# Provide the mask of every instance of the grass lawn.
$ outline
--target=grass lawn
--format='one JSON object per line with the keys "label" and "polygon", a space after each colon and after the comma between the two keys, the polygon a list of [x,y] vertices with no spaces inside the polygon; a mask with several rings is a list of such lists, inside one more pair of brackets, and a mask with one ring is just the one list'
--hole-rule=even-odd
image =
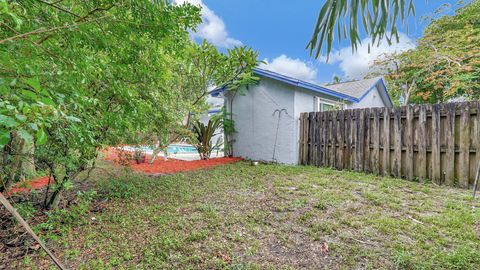
{"label": "grass lawn", "polygon": [[[37,225],[36,230],[53,245],[64,251],[61,256],[69,267],[81,269],[326,269],[478,269],[480,265],[480,200],[473,201],[470,191],[448,188],[396,179],[386,179],[370,175],[310,167],[266,165],[251,166],[245,161],[212,169],[161,177],[151,177],[128,173],[117,178],[109,177],[98,181],[97,192],[84,193],[70,212],[58,211],[52,214],[47,222]],[[45,264],[48,258],[40,256],[24,258],[23,266],[32,268]],[[99,201],[101,206],[88,202]]]}

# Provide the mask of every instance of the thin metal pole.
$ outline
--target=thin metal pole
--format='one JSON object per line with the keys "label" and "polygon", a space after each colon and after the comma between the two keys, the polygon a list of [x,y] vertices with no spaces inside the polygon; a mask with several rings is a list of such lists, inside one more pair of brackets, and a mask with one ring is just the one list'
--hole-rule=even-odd
{"label": "thin metal pole", "polygon": [[477,167],[477,171],[475,180],[474,185],[473,196],[474,200],[476,196],[476,192],[478,188],[478,183],[480,176],[480,162]]}
{"label": "thin metal pole", "polygon": [[5,207],[15,218],[37,242],[46,252],[54,262],[58,268],[62,270],[68,269],[64,266],[62,264],[53,254],[33,231],[28,224],[20,215],[16,210],[9,202],[4,195],[0,192],[0,201]]}

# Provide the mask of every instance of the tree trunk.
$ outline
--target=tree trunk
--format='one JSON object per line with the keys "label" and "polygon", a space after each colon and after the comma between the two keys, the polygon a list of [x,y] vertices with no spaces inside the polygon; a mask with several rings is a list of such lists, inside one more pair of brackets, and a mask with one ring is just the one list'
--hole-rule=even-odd
{"label": "tree trunk", "polygon": [[26,175],[24,176],[28,178],[29,178],[35,175],[36,174],[36,170],[34,160],[34,156],[35,146],[33,142],[27,142],[29,143],[24,143],[22,149],[21,148],[21,153],[23,157],[21,165],[22,174]]}
{"label": "tree trunk", "polygon": [[[62,197],[63,191],[63,186],[61,183],[55,190],[52,194],[48,200],[47,204],[45,207],[46,209],[50,209],[49,210],[58,208],[60,201]],[[62,181],[66,181],[65,179]]]}
{"label": "tree trunk", "polygon": [[6,165],[7,169],[9,166],[8,176],[4,185],[4,190],[9,190],[14,184],[17,178],[17,176],[21,170],[22,159],[21,158],[21,151],[23,147],[24,141],[20,138],[16,136],[15,132],[12,133],[12,138],[10,142],[8,147],[10,147],[9,153],[7,153],[7,160],[9,155],[14,157],[11,163]]}

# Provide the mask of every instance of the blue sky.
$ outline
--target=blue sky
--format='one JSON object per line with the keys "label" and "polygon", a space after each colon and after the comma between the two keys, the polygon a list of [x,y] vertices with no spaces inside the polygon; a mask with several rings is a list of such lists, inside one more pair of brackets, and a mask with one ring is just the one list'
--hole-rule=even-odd
{"label": "blue sky", "polygon": [[317,60],[310,57],[309,51],[305,49],[309,39],[320,8],[325,1],[303,0],[292,1],[282,0],[174,0],[176,3],[186,1],[203,7],[204,24],[199,27],[194,37],[199,40],[205,38],[222,49],[243,44],[259,51],[261,60],[266,60],[268,64],[262,67],[301,79],[322,83],[331,81],[333,76],[337,75],[345,79],[358,79],[364,76],[368,71],[369,63],[383,53],[405,50],[415,46],[415,40],[420,37],[427,23],[422,20],[422,16],[435,16],[433,12],[446,3],[451,5],[444,13],[452,13],[455,8],[457,0],[414,0],[417,14],[408,20],[409,29],[408,34],[403,26],[399,31],[403,32],[399,45],[389,46],[385,42],[378,48],[373,47],[371,55],[366,50],[366,41],[356,54],[352,55],[349,40],[334,44],[334,52],[328,65],[323,59]]}

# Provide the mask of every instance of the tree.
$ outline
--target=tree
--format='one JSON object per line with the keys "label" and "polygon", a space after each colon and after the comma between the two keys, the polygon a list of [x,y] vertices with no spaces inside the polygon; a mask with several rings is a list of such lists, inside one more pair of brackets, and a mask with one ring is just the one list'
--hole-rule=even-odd
{"label": "tree", "polygon": [[171,143],[182,137],[191,137],[189,133],[192,128],[191,123],[203,113],[208,110],[206,99],[211,89],[218,87],[222,87],[236,89],[240,87],[254,82],[258,79],[253,75],[252,70],[257,64],[258,53],[250,48],[246,47],[237,47],[229,50],[225,53],[220,53],[215,46],[205,41],[200,44],[192,44],[183,52],[183,57],[174,68],[176,76],[170,86],[176,89],[177,98],[176,111],[184,115],[183,121],[171,122],[174,126],[168,131],[165,129],[159,129],[156,125],[153,129],[152,134],[157,134],[157,145],[149,162],[153,162],[159,153]]}
{"label": "tree", "polygon": [[328,57],[331,51],[335,33],[336,31],[338,40],[349,38],[353,50],[356,50],[358,46],[361,42],[359,26],[361,24],[366,34],[372,37],[371,45],[384,39],[391,43],[393,38],[399,40],[398,27],[399,20],[404,24],[405,18],[411,14],[415,15],[415,9],[413,4],[413,0],[386,0],[382,1],[374,0],[326,0],[320,11],[312,36],[307,46],[312,55],[315,51],[315,58],[318,58],[326,45],[325,51]]}
{"label": "tree", "polygon": [[332,83],[335,84],[341,83],[342,81],[342,80],[339,76],[335,75],[334,75],[332,79]]}
{"label": "tree", "polygon": [[0,173],[0,179],[9,181],[1,185],[8,189],[21,173],[19,160],[23,159],[23,145],[30,142],[35,144],[34,157],[37,168],[53,177],[53,182],[49,184],[45,196],[45,205],[48,209],[57,207],[64,191],[73,185],[79,173],[93,166],[100,150],[105,146],[123,144],[142,144],[153,139],[168,141],[171,134],[183,136],[191,115],[198,115],[206,106],[203,99],[212,85],[239,85],[252,76],[251,70],[256,63],[257,53],[248,48],[234,48],[223,55],[207,42],[199,46],[191,40],[189,34],[201,21],[200,8],[189,4],[173,5],[169,0],[72,1],[68,0],[51,2],[41,0],[11,1],[0,0],[1,17],[0,48],[0,93],[0,143],[2,167]]}
{"label": "tree", "polygon": [[[199,9],[191,5],[174,6],[168,1],[124,1],[64,1],[52,3],[41,1],[1,2],[3,22],[0,39],[1,75],[0,87],[2,94],[0,105],[0,141],[5,162],[14,170],[19,151],[12,153],[14,138],[18,137],[25,141],[35,141],[35,159],[38,167],[54,177],[53,188],[48,190],[45,202],[48,208],[56,207],[63,191],[70,186],[78,173],[91,165],[102,146],[138,141],[135,135],[153,125],[169,128],[172,122],[184,117],[175,112],[176,96],[175,89],[170,88],[168,83],[174,75],[171,66],[178,61],[178,56],[191,42],[187,31],[200,23]],[[3,171],[1,179],[11,179]]]}
{"label": "tree", "polygon": [[412,103],[436,103],[445,102],[452,99],[459,98],[474,100],[480,99],[480,48],[477,44],[480,44],[480,1],[476,0],[457,10],[453,16],[444,16],[431,22],[424,31],[424,35],[418,40],[416,48],[399,54],[387,55],[375,63],[377,70],[387,70],[386,76],[389,82],[389,88],[392,96],[402,99],[403,104]]}

